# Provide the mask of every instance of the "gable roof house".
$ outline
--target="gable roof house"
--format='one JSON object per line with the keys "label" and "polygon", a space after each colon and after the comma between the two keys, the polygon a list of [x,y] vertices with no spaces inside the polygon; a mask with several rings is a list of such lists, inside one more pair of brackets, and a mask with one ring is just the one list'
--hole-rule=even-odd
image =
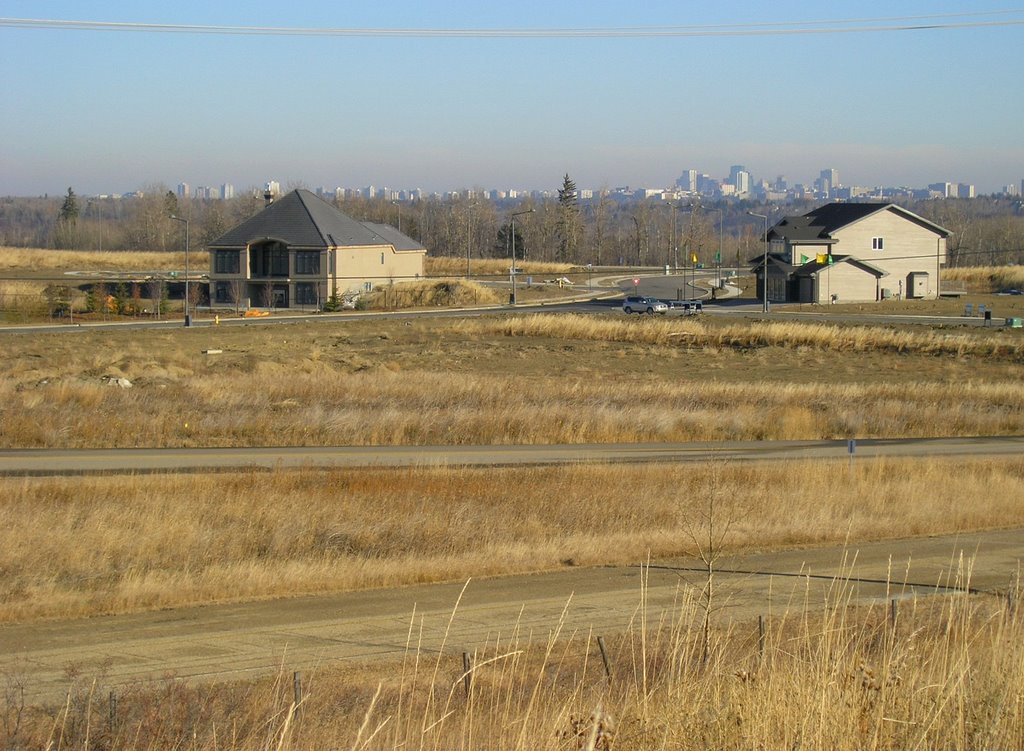
{"label": "gable roof house", "polygon": [[210,244],[210,296],[212,305],[278,308],[311,307],[321,310],[328,299],[370,290],[377,285],[423,277],[426,248],[390,226],[356,221],[309,191],[299,189],[271,202],[260,212],[227,232]]}
{"label": "gable roof house", "polygon": [[[768,300],[778,302],[870,302],[892,297],[936,298],[940,293],[939,272],[946,259],[946,242],[949,231],[895,204],[876,203],[831,203],[799,216],[787,216],[770,228],[765,239],[769,244],[767,276]],[[754,268],[759,296],[763,294],[765,266],[763,256]]]}

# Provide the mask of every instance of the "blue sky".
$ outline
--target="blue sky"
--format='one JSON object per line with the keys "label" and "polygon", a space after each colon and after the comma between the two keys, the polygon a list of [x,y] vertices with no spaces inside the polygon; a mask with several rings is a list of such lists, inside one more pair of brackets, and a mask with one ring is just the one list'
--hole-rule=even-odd
{"label": "blue sky", "polygon": [[[732,164],[744,164],[758,178],[784,174],[792,182],[810,182],[822,168],[835,167],[844,185],[921,185],[937,181],[969,182],[988,193],[1024,179],[1023,106],[1021,70],[1024,24],[986,27],[805,35],[592,38],[321,37],[122,32],[0,27],[0,196],[64,192],[69,185],[82,194],[128,191],[151,186],[234,184],[239,190],[275,179],[283,185],[420,188],[430,191],[474,187],[557,188],[566,172],[581,186],[668,187],[686,167],[722,177]],[[1,17],[222,26],[418,29],[519,29],[728,26],[768,23],[868,19],[965,14],[931,22],[1024,20],[1024,7],[1003,15],[980,16],[1009,6],[987,2],[730,2],[559,2],[524,0],[516,3],[444,2],[199,2],[3,0]]]}

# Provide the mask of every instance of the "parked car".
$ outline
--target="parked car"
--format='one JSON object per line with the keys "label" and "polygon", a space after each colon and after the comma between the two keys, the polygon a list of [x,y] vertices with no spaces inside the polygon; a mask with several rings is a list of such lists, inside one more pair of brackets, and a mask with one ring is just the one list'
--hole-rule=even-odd
{"label": "parked car", "polygon": [[622,307],[623,311],[627,314],[635,312],[639,314],[645,313],[650,314],[658,313],[663,315],[668,313],[668,305],[665,303],[655,298],[642,296],[629,296],[625,298]]}

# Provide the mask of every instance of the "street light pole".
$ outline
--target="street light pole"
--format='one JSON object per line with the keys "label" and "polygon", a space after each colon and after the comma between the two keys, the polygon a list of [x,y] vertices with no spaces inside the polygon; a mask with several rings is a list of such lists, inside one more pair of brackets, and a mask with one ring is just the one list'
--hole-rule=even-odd
{"label": "street light pole", "polygon": [[191,316],[189,307],[190,303],[190,283],[189,278],[190,274],[189,261],[189,247],[190,243],[189,222],[188,218],[183,218],[172,215],[170,217],[173,221],[183,222],[185,230],[185,288],[184,311],[184,327],[191,327]]}
{"label": "street light pole", "polygon": [[467,212],[467,249],[466,253],[467,267],[467,279],[471,278],[471,255],[472,233],[472,224],[473,212],[475,208],[475,203],[470,203]]}
{"label": "street light pole", "polygon": [[680,205],[670,203],[667,204],[670,208],[672,218],[671,227],[672,236],[670,245],[673,252],[674,264],[674,271],[678,272],[678,248],[676,228],[676,210],[681,210]]}
{"label": "street light pole", "polygon": [[535,208],[519,212],[516,212],[511,215],[511,265],[510,270],[511,292],[511,304],[516,306],[517,302],[516,280],[515,278],[517,273],[515,255],[515,217],[535,212]]}
{"label": "street light pole", "polygon": [[768,237],[768,216],[765,214],[759,214],[748,210],[746,213],[751,216],[763,219],[764,227],[764,234],[763,238],[764,246],[762,275],[763,273],[763,304],[762,309],[764,313],[768,313],[768,250],[769,246]]}
{"label": "street light pole", "polygon": [[635,225],[636,231],[636,248],[637,266],[640,266],[641,255],[640,232],[639,224],[638,220],[636,216],[631,216],[632,219]]}

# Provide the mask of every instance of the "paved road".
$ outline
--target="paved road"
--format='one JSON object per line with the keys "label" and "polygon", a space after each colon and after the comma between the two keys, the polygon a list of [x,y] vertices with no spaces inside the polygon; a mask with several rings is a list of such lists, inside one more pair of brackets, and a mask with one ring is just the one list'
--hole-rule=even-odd
{"label": "paved road", "polygon": [[[29,701],[62,701],[66,686],[66,668],[73,665],[86,680],[103,673],[98,691],[168,674],[199,680],[225,680],[298,669],[306,671],[341,660],[399,659],[405,651],[411,623],[428,656],[443,648],[455,663],[463,653],[491,642],[499,632],[506,641],[517,624],[524,638],[546,640],[568,604],[562,633],[614,634],[626,628],[641,603],[641,569],[619,566],[469,581],[460,601],[461,582],[239,604],[177,609],[135,615],[0,626],[0,673],[24,678]],[[776,618],[806,601],[819,608],[835,575],[853,576],[853,602],[887,604],[891,598],[955,591],[938,585],[957,586],[956,570],[964,558],[974,567],[969,586],[977,592],[1004,592],[1024,556],[1024,528],[986,533],[907,540],[760,554],[722,562],[717,586],[725,606],[716,617],[752,631],[758,615]],[[701,583],[691,560],[671,560],[650,566],[646,599],[650,619],[672,610],[680,590]],[[616,640],[609,638],[613,661],[627,662]],[[443,636],[456,603],[458,608],[446,641]]]}
{"label": "paved road", "polygon": [[[602,462],[613,463],[835,459],[850,456],[847,441],[821,440],[813,441],[748,441],[669,443],[549,445],[343,447],[193,448],[135,449],[0,449],[0,475],[53,475],[98,472],[167,472],[215,469],[297,467],[500,466]],[[857,440],[854,458],[893,457],[917,457],[1020,456],[1024,450],[1024,436],[999,437],[879,439]]]}

